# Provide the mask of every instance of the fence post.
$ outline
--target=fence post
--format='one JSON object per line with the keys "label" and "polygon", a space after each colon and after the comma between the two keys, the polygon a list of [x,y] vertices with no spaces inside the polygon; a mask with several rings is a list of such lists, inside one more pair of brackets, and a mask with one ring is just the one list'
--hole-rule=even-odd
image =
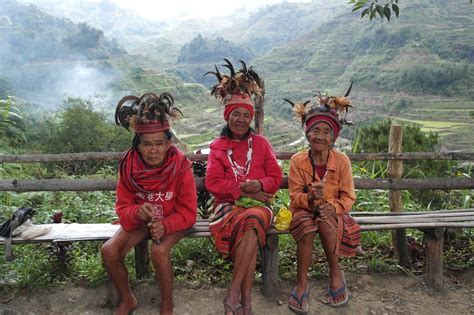
{"label": "fence post", "polygon": [[262,135],[263,135],[264,125],[264,118],[263,99],[263,95],[260,103],[260,100],[256,100],[255,105],[255,116],[254,121],[255,133]]}
{"label": "fence post", "polygon": [[[392,237],[395,255],[398,259],[401,266],[409,266],[409,260],[406,237],[406,229],[400,229],[392,232]],[[402,126],[397,124],[392,124],[390,128],[389,143],[389,147],[388,149],[389,153],[402,153]],[[402,190],[389,190],[389,194],[390,212],[403,212]],[[388,168],[389,178],[400,179],[403,173],[403,162],[400,160],[388,160]]]}

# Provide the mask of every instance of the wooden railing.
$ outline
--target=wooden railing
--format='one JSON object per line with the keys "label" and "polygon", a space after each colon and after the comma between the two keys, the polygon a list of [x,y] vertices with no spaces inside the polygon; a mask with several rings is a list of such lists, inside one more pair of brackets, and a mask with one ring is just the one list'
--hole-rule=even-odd
{"label": "wooden railing", "polygon": [[[402,144],[402,126],[393,124],[390,129],[388,153],[348,154],[351,162],[368,161],[388,161],[388,178],[368,179],[355,178],[355,189],[380,189],[389,190],[390,212],[403,212],[402,190],[467,189],[474,189],[474,178],[428,178],[416,179],[402,178],[403,170],[403,161],[430,160],[445,160],[474,161],[474,152],[401,152]],[[0,181],[0,191],[28,192],[35,191],[111,191],[116,189],[116,180],[106,179],[5,179]],[[85,161],[112,161],[121,159],[122,153],[112,152],[87,152],[83,153],[59,154],[0,155],[0,163],[37,163]],[[393,238],[395,253],[401,264],[405,265],[408,260],[405,231],[398,230],[394,232]],[[207,161],[208,154],[189,154],[188,158],[193,161]],[[280,152],[276,154],[278,160],[289,160],[294,152]],[[199,190],[204,190],[204,178],[196,178],[196,185]],[[280,188],[284,189],[288,188],[288,181],[285,177]]]}
{"label": "wooden railing", "polygon": [[[109,179],[5,179],[0,181],[0,191],[28,192],[33,191],[113,191],[116,187],[116,181]],[[454,189],[474,189],[474,178],[424,178],[420,179],[390,178],[382,179],[355,179],[355,189],[413,190]],[[122,153],[112,152],[85,152],[87,153],[63,154],[6,155],[0,156],[0,163],[20,163],[90,161],[107,161],[120,159]],[[428,152],[413,152],[411,153],[387,153],[353,154],[348,155],[351,161],[371,161],[378,160],[395,161],[418,160],[451,160],[474,161],[474,152],[442,152],[438,153]],[[193,161],[207,161],[208,154],[188,154],[188,158]],[[289,160],[294,153],[290,152],[280,152],[275,155],[280,160]],[[205,190],[202,178],[196,178],[197,189]],[[288,188],[287,178],[285,178],[280,188],[284,189]]]}

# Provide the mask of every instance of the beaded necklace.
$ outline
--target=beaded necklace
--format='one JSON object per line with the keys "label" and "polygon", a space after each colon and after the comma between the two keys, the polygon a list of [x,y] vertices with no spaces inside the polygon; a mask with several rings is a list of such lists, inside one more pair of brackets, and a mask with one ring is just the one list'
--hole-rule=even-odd
{"label": "beaded necklace", "polygon": [[227,156],[234,174],[235,178],[237,182],[241,182],[245,180],[246,179],[250,169],[250,165],[252,160],[252,153],[253,149],[252,146],[253,142],[252,141],[252,137],[249,137],[248,141],[248,148],[246,158],[246,162],[244,166],[242,166],[236,163],[233,159],[233,149],[228,149],[227,152]]}

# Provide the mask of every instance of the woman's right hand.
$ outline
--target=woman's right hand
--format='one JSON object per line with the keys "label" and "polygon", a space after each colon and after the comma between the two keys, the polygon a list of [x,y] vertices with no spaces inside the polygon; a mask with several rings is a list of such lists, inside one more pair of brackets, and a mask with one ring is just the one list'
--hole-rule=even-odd
{"label": "woman's right hand", "polygon": [[262,191],[259,191],[255,193],[242,193],[242,196],[252,198],[262,202],[267,203],[273,198],[273,195]]}
{"label": "woman's right hand", "polygon": [[319,200],[324,198],[324,188],[325,184],[323,183],[312,183],[308,188],[308,204],[312,205],[314,201]]}
{"label": "woman's right hand", "polygon": [[145,222],[149,222],[152,221],[154,214],[154,209],[152,205],[148,203],[145,203],[139,208],[138,213],[139,218]]}

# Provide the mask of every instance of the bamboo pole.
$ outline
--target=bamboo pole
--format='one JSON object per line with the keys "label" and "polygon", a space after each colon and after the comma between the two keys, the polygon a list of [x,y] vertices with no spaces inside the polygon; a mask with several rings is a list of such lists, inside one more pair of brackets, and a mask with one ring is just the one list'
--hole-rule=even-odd
{"label": "bamboo pole", "polygon": [[443,222],[421,223],[412,223],[390,224],[382,224],[364,225],[360,225],[362,231],[386,230],[396,229],[400,229],[413,228],[413,229],[447,227],[458,228],[474,228],[474,221],[469,222],[463,222],[459,223]]}
{"label": "bamboo pole", "polygon": [[[0,163],[26,163],[49,162],[65,162],[80,161],[103,160],[119,160],[123,153],[121,152],[83,152],[79,153],[59,154],[34,154],[12,155],[0,155]],[[374,153],[352,154],[347,154],[352,162],[380,160],[447,160],[474,161],[474,152],[403,152],[399,153]],[[186,154],[191,161],[206,161],[208,156],[207,154]],[[289,160],[296,152],[277,152],[276,157],[280,160]]]}
{"label": "bamboo pole", "polygon": [[[410,262],[409,261],[408,251],[406,237],[406,230],[397,230],[392,232],[392,237],[394,248],[394,254],[398,259],[401,266],[409,266]],[[389,140],[389,147],[388,149],[389,153],[398,153],[402,152],[402,126],[397,124],[392,124],[390,129]],[[389,203],[391,212],[403,212],[402,190],[389,190]],[[403,172],[403,162],[399,160],[388,160],[388,171],[390,179],[401,179]]]}
{"label": "bamboo pole", "polygon": [[367,216],[389,216],[410,215],[420,215],[429,214],[448,213],[446,214],[453,213],[469,213],[473,212],[474,214],[474,208],[470,208],[466,209],[462,209],[444,210],[422,211],[411,212],[409,211],[396,213],[390,212],[367,212],[369,211],[354,212],[354,211],[350,213],[352,217]]}
{"label": "bamboo pole", "polygon": [[375,224],[396,223],[394,224],[401,223],[420,223],[443,222],[453,222],[474,221],[474,216],[449,217],[430,217],[426,218],[408,217],[398,217],[378,217],[362,218],[360,217],[355,220],[360,224]]}
{"label": "bamboo pole", "polygon": [[[21,180],[11,179],[9,180],[0,180],[0,191],[28,192],[31,191],[112,191],[116,189],[116,180],[106,179],[33,179]],[[457,189],[474,189],[474,178],[427,178],[423,179],[355,179],[355,189],[397,189],[410,190]],[[196,186],[198,190],[205,190],[204,177],[195,178]],[[287,189],[288,185],[287,178],[285,177],[279,189]]]}

